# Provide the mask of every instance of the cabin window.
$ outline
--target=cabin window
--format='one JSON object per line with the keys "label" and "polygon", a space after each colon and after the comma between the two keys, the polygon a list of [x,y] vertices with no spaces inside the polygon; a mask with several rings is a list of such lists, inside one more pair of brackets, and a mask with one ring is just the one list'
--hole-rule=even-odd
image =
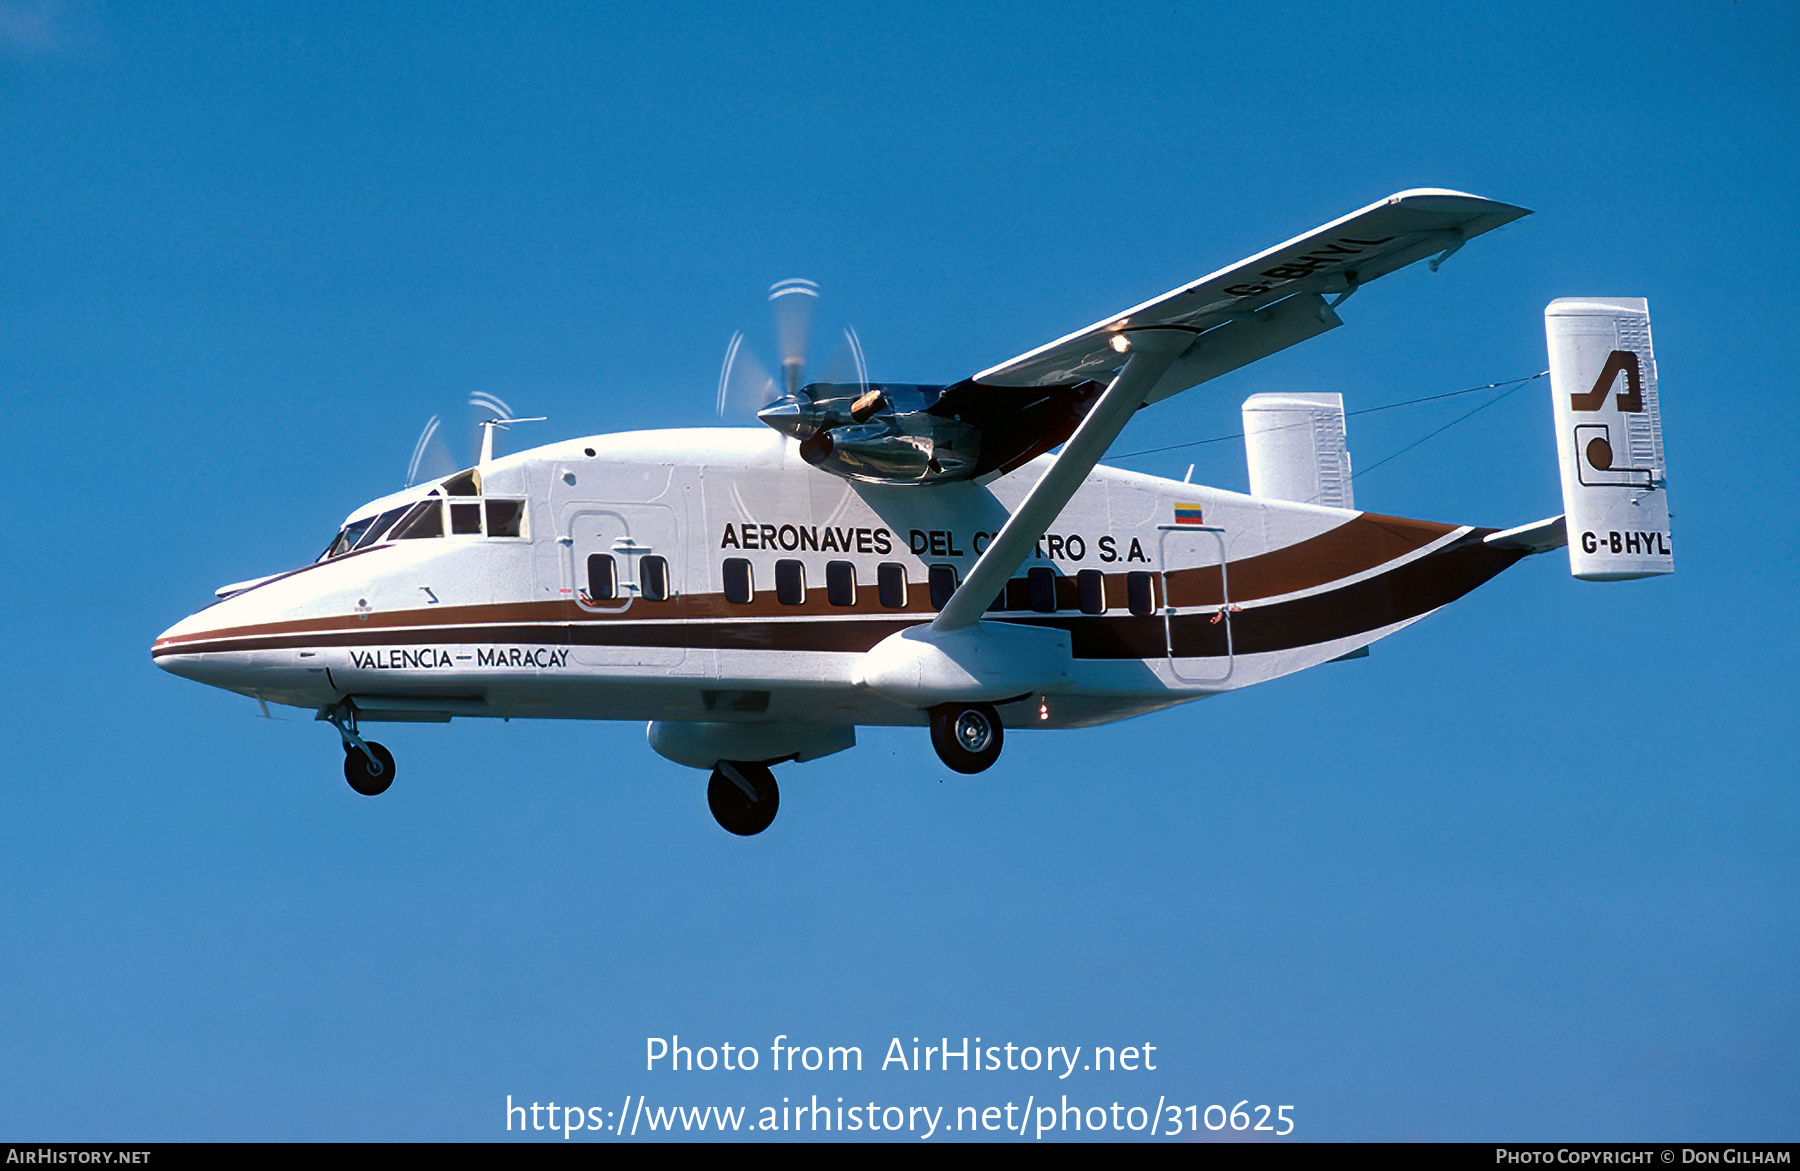
{"label": "cabin window", "polygon": [[1134,571],[1127,574],[1127,601],[1130,612],[1135,615],[1149,615],[1155,612],[1154,588],[1152,574],[1145,571]]}
{"label": "cabin window", "polygon": [[487,536],[492,537],[520,538],[523,534],[525,501],[513,499],[486,499],[485,504]]}
{"label": "cabin window", "polygon": [[611,554],[595,553],[587,556],[587,588],[585,600],[591,603],[614,599],[618,594],[615,562]]}
{"label": "cabin window", "polygon": [[775,573],[777,601],[784,605],[802,605],[805,601],[806,590],[804,566],[801,561],[793,559],[781,559],[776,562]]}
{"label": "cabin window", "polygon": [[444,535],[444,530],[441,499],[433,498],[418,502],[406,516],[394,527],[393,538],[400,539],[436,538]]}
{"label": "cabin window", "polygon": [[1024,611],[1032,608],[1032,594],[1030,581],[1025,578],[1013,578],[1008,581],[1006,588],[1003,609],[1010,611]]}
{"label": "cabin window", "polygon": [[456,502],[449,505],[451,517],[451,533],[459,535],[481,535],[481,505],[477,503],[466,503]]}
{"label": "cabin window", "polygon": [[666,558],[654,555],[647,555],[640,558],[639,565],[639,577],[640,593],[643,598],[650,601],[658,601],[667,600],[671,595],[669,568]]}
{"label": "cabin window", "polygon": [[1034,611],[1042,613],[1054,612],[1057,608],[1056,587],[1056,575],[1053,568],[1041,566],[1030,568],[1026,574],[1029,607]]}
{"label": "cabin window", "polygon": [[452,496],[481,496],[481,479],[477,469],[469,469],[454,476],[443,482],[443,488],[446,494]]}
{"label": "cabin window", "polygon": [[856,605],[856,577],[854,564],[847,561],[835,560],[827,563],[826,569],[827,599],[832,606],[848,607]]}
{"label": "cabin window", "polygon": [[1105,596],[1105,576],[1102,571],[1094,569],[1086,569],[1078,572],[1076,577],[1078,607],[1082,613],[1092,615],[1104,614],[1107,608]]}
{"label": "cabin window", "polygon": [[726,558],[722,564],[723,589],[726,601],[736,604],[749,604],[753,599],[754,593],[752,567],[749,559],[739,558]]}
{"label": "cabin window", "polygon": [[896,563],[883,563],[878,566],[878,593],[881,606],[893,609],[901,609],[906,606],[907,594],[907,580],[904,566]]}
{"label": "cabin window", "polygon": [[953,564],[931,564],[928,573],[930,600],[934,609],[941,610],[947,603],[957,588],[957,572]]}

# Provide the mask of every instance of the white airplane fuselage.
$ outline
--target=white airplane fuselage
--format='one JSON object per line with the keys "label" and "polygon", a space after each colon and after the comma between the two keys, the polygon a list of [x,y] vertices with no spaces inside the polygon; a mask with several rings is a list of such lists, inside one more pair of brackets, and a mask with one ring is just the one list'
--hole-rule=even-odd
{"label": "white airplane fuselage", "polygon": [[[852,482],[807,466],[793,441],[763,428],[650,431],[568,440],[495,460],[479,469],[479,495],[445,495],[444,485],[423,485],[359,508],[347,524],[444,496],[440,535],[378,540],[251,586],[175,624],[154,642],[154,661],[171,672],[273,703],[320,710],[350,700],[366,719],[435,721],[460,716],[833,726],[926,724],[925,694],[896,687],[870,665],[872,649],[934,618],[933,566],[941,591],[962,578],[1050,462],[1046,456],[995,482],[900,486]],[[1483,540],[1491,531],[1267,499],[1096,466],[977,628],[1036,641],[1017,691],[988,696],[1008,728],[1064,728],[1105,723],[1274,678],[1350,654],[1474,588],[1525,554]]]}

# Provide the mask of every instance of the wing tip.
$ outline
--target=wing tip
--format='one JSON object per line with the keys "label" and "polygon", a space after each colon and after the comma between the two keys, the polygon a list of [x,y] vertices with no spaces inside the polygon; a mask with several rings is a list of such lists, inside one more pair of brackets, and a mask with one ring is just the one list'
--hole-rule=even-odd
{"label": "wing tip", "polygon": [[1422,210],[1465,213],[1476,211],[1506,214],[1509,220],[1532,214],[1530,209],[1456,190],[1435,188],[1416,188],[1397,192],[1380,202],[1386,205],[1405,205]]}

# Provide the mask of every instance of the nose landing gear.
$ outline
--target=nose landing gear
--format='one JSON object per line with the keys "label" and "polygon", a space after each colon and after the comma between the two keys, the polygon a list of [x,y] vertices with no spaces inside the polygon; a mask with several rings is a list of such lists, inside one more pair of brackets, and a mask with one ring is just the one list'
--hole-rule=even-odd
{"label": "nose landing gear", "polygon": [[393,756],[382,744],[362,739],[357,731],[355,706],[347,699],[321,709],[315,718],[329,722],[338,730],[345,750],[344,775],[351,788],[363,796],[378,796],[391,786],[396,770]]}
{"label": "nose landing gear", "polygon": [[354,791],[365,796],[376,796],[386,791],[391,785],[395,771],[394,759],[388,749],[376,742],[365,742],[362,748],[346,744],[344,770],[346,779]]}
{"label": "nose landing gear", "polygon": [[1003,730],[999,716],[993,706],[984,703],[972,704],[947,703],[930,709],[930,727],[933,746],[946,766],[959,773],[974,774],[987,770],[998,758],[1003,744]]}
{"label": "nose landing gear", "polygon": [[761,832],[773,822],[779,807],[779,790],[772,772],[766,764],[720,760],[712,772],[707,789],[708,804],[717,822],[727,831],[740,836],[750,836]]}

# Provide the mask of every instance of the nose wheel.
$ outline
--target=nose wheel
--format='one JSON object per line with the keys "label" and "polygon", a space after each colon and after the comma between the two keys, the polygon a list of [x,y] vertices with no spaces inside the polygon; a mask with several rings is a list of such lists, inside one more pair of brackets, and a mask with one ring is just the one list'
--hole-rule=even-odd
{"label": "nose wheel", "polygon": [[722,828],[735,835],[750,836],[760,833],[773,822],[779,807],[779,790],[772,772],[765,764],[721,760],[712,772],[707,789],[708,804],[713,815]]}
{"label": "nose wheel", "polygon": [[944,704],[930,709],[930,727],[933,746],[943,763],[954,771],[966,774],[975,774],[986,770],[998,759],[1003,743],[1002,724],[996,711],[990,704]]}
{"label": "nose wheel", "polygon": [[315,718],[332,724],[340,734],[345,752],[344,775],[353,790],[364,796],[375,796],[384,792],[391,786],[396,770],[393,756],[382,744],[362,739],[357,730],[356,708],[350,700],[346,699],[317,711]]}
{"label": "nose wheel", "polygon": [[363,796],[376,796],[386,791],[392,783],[395,773],[394,759],[388,749],[376,742],[364,741],[362,749],[352,745],[345,745],[344,774],[351,788]]}

